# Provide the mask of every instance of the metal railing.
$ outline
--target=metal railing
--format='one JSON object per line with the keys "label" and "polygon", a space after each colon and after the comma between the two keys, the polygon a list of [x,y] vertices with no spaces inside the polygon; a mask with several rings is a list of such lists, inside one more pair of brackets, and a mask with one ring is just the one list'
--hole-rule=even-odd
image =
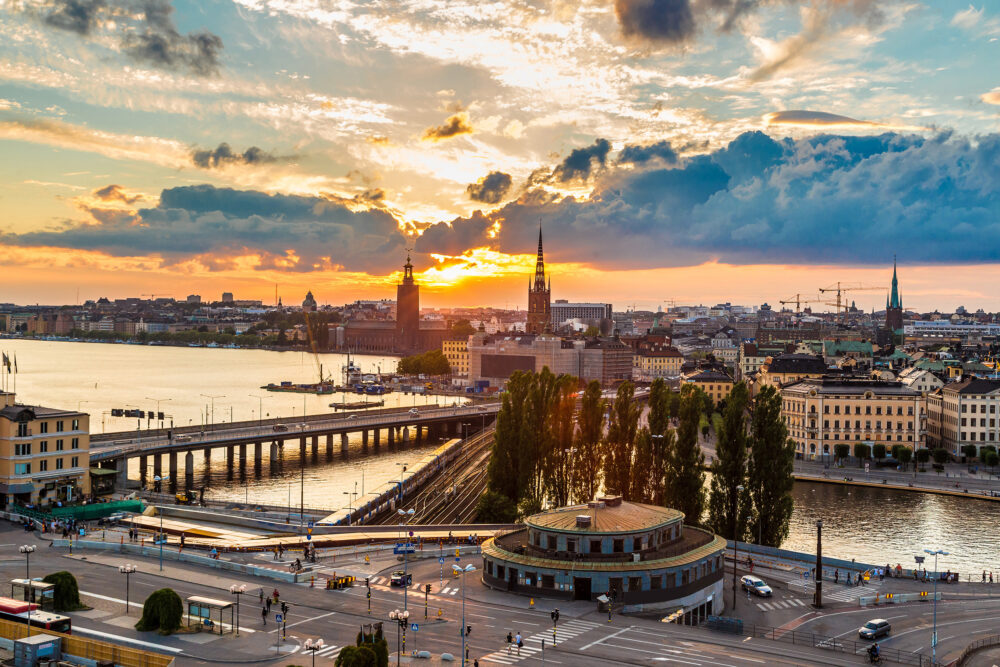
{"label": "metal railing", "polygon": [[975,641],[967,646],[957,660],[952,663],[950,667],[964,667],[976,652],[985,648],[1000,646],[1000,635],[994,635]]}

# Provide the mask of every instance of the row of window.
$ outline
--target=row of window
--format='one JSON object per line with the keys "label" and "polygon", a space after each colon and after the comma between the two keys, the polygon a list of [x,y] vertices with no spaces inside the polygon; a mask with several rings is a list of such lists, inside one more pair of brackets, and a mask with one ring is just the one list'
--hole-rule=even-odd
{"label": "row of window", "polygon": [[[881,439],[878,434],[866,434],[865,440],[869,440],[877,441]],[[793,431],[790,436],[802,439],[807,436],[801,431]],[[862,440],[862,434],[857,432],[854,436],[853,440],[858,441]],[[835,433],[831,435],[834,441],[840,440],[840,433]],[[844,441],[852,441],[851,434],[844,434]],[[903,438],[902,434],[896,434],[896,442],[902,442]],[[885,437],[886,442],[892,442],[892,435],[888,433]],[[913,435],[909,433],[906,437],[906,441],[913,442]],[[824,439],[831,439],[828,435]],[[813,439],[816,436],[808,436]]]}
{"label": "row of window", "polygon": [[[14,456],[28,456],[32,454],[32,443],[15,443]],[[44,453],[48,452],[48,440],[43,440],[38,442],[39,448],[39,453]],[[64,451],[64,439],[57,439],[55,442],[55,451]],[[75,437],[71,439],[71,449],[79,449],[79,438]]]}
{"label": "row of window", "polygon": [[[789,412],[804,412],[804,404],[799,402],[791,401],[785,401],[785,410]],[[883,414],[882,406],[876,405],[873,413],[871,404],[865,406],[864,414],[870,415],[872,414],[879,415]],[[832,414],[841,414],[841,406],[837,404],[833,406]],[[831,407],[828,403],[823,406],[823,414],[831,414]],[[854,414],[859,415],[863,413],[860,405],[854,405]],[[913,405],[907,406],[906,415],[913,416],[914,412]],[[885,415],[893,415],[893,406],[886,406]],[[904,414],[902,406],[897,406],[895,414],[901,416]],[[851,406],[846,405],[843,414],[851,414]],[[809,412],[816,415],[817,410],[815,405],[811,405]]]}
{"label": "row of window", "polygon": [[[963,431],[960,435],[962,440],[967,440],[972,442],[977,441],[977,432],[971,432],[967,433]],[[991,437],[992,434],[988,433],[979,432],[978,441],[992,441],[996,438]]]}
{"label": "row of window", "polygon": [[[721,557],[717,556],[677,572],[648,574],[649,588],[644,589],[642,576],[612,577],[608,579],[609,589],[634,592],[645,590],[657,590],[668,589],[689,584],[707,576],[721,568]],[[485,569],[487,575],[503,580],[517,578],[517,584],[546,588],[556,588],[555,576],[543,573],[539,576],[536,571],[526,571],[521,575],[516,568],[495,564],[490,559],[485,559]]]}
{"label": "row of window", "polygon": [[[967,411],[966,407],[970,408],[967,412],[973,413],[977,413],[977,404],[972,404],[962,403],[961,408],[961,413],[966,413]],[[988,407],[989,407],[989,414],[996,414],[996,403],[990,403]],[[980,413],[987,414],[986,405],[980,405]]]}
{"label": "row of window", "polygon": [[[14,467],[14,475],[24,475],[32,473],[32,463],[16,463]],[[38,472],[44,472],[48,471],[49,460],[42,460],[38,462]],[[55,461],[55,470],[60,470],[64,469],[64,458],[57,458]],[[74,456],[70,460],[70,467],[75,468],[79,467],[79,457]]]}
{"label": "row of window", "polygon": [[[25,437],[29,435],[29,426],[30,422],[18,422],[18,432],[17,437]],[[41,421],[36,423],[38,424],[38,432],[41,434],[49,433],[49,428],[50,422],[46,421]],[[53,423],[55,427],[54,432],[57,433],[64,432],[65,420],[58,420]],[[79,419],[73,419],[71,422],[71,431],[79,430]]]}

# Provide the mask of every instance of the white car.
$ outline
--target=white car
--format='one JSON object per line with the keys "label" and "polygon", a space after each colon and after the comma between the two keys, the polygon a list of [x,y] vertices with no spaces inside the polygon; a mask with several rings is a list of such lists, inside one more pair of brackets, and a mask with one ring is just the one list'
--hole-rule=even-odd
{"label": "white car", "polygon": [[409,414],[414,415],[415,415],[419,414],[419,410],[416,408],[412,408],[409,410]]}
{"label": "white car", "polygon": [[762,597],[771,597],[773,593],[772,589],[760,578],[752,575],[744,575],[741,579],[741,585],[744,591],[751,591],[755,594]]}

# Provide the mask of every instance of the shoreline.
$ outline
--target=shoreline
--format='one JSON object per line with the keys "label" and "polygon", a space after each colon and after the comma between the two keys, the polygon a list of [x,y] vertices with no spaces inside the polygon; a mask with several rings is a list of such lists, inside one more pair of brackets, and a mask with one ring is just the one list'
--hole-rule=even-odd
{"label": "shoreline", "polygon": [[1000,496],[993,496],[977,493],[923,486],[886,483],[819,477],[801,473],[792,473],[796,482],[811,482],[849,486],[896,490],[926,493],[978,500],[996,502],[1000,501]]}

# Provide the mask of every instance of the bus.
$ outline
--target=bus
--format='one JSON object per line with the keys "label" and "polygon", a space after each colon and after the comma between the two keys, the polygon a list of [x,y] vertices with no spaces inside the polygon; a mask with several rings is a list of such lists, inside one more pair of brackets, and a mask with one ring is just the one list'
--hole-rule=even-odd
{"label": "bus", "polygon": [[0,618],[15,622],[25,623],[30,619],[30,626],[37,628],[71,635],[71,619],[66,616],[39,610],[40,605],[6,597],[0,597]]}

